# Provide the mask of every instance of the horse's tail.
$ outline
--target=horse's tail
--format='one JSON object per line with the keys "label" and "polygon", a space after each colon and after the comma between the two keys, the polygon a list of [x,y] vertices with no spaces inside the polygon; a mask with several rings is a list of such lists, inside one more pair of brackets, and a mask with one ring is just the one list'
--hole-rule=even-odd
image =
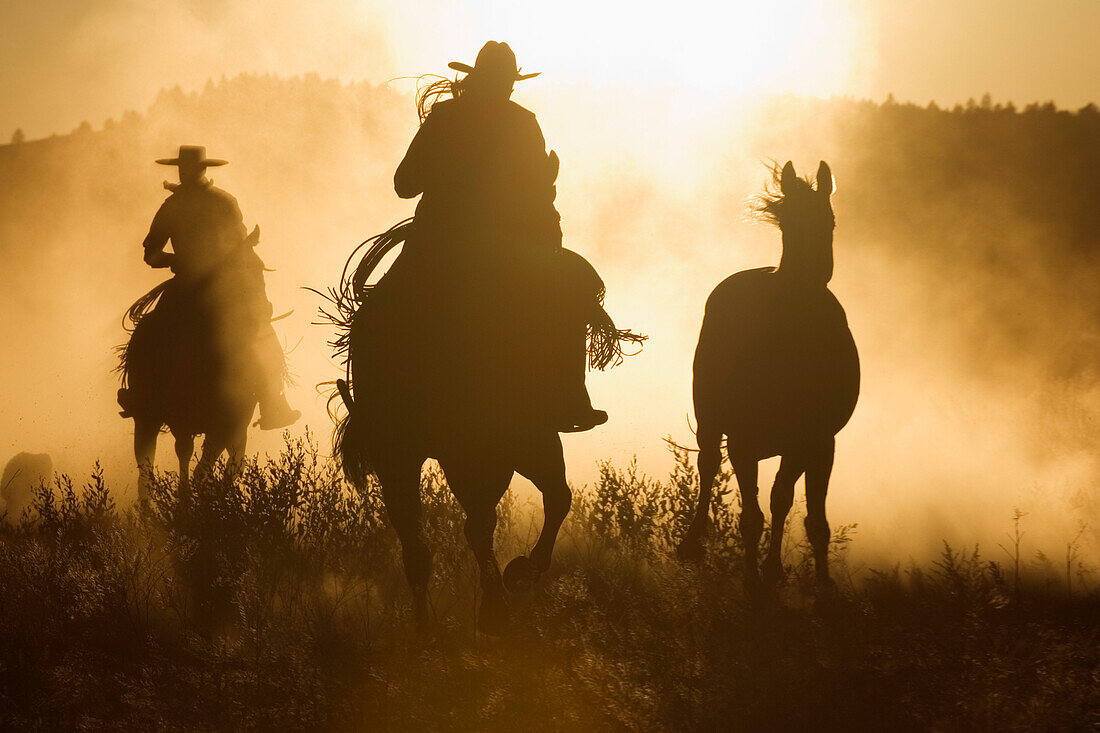
{"label": "horse's tail", "polygon": [[364,433],[364,426],[360,412],[355,404],[348,381],[339,378],[336,382],[337,392],[344,404],[347,413],[342,417],[337,419],[333,435],[334,452],[347,480],[357,487],[365,486],[369,476],[374,472],[367,450],[368,442]]}

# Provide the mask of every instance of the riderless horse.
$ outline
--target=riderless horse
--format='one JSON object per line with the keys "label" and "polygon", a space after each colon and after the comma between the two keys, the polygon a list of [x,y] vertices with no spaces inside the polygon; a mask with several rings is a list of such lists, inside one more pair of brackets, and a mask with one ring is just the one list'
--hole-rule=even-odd
{"label": "riderless horse", "polygon": [[[780,190],[767,190],[761,200],[761,212],[781,229],[783,250],[779,266],[740,271],[720,283],[708,298],[694,361],[694,403],[697,422],[701,489],[695,515],[679,548],[680,557],[691,560],[702,555],[714,482],[721,465],[723,438],[741,496],[740,532],[744,546],[746,587],[752,592],[762,584],[773,587],[782,577],[781,551],[785,521],[793,501],[795,483],[805,473],[806,507],[805,529],[813,548],[817,580],[822,587],[829,587],[828,556],[830,530],[825,511],[826,495],[834,458],[835,436],[853,414],[859,391],[860,375],[858,356],[843,308],[826,286],[832,277],[834,215],[830,200],[834,178],[823,160],[817,171],[816,188],[796,174],[791,161],[772,174]],[[758,503],[758,461],[780,455],[781,461],[770,496],[771,534],[761,578],[757,555],[765,519]]]}

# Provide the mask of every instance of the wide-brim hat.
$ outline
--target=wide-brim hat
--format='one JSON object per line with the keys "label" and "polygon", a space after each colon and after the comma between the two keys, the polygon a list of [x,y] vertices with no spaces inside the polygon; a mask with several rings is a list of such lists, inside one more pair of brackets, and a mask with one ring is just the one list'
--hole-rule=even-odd
{"label": "wide-brim hat", "polygon": [[157,159],[155,163],[163,165],[185,166],[212,167],[226,165],[229,161],[218,159],[206,158],[206,147],[200,146],[180,145],[177,158],[167,159]]}
{"label": "wide-brim hat", "polygon": [[525,80],[537,76],[542,72],[536,72],[528,74],[521,74],[517,64],[516,57],[509,45],[505,42],[488,41],[479,52],[473,67],[461,62],[452,62],[447,65],[452,69],[469,74],[475,74],[487,76],[501,77],[515,81]]}

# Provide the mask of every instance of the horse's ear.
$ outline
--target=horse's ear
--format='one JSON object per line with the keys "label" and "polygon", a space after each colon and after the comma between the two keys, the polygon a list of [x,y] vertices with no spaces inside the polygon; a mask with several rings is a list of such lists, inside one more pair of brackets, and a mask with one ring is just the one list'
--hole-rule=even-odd
{"label": "horse's ear", "polygon": [[788,160],[782,169],[780,180],[780,184],[781,192],[788,193],[794,190],[793,185],[797,179],[797,176],[792,161]]}
{"label": "horse's ear", "polygon": [[818,192],[823,193],[827,196],[831,195],[834,190],[834,183],[830,168],[825,161],[820,161],[819,167],[816,178]]}

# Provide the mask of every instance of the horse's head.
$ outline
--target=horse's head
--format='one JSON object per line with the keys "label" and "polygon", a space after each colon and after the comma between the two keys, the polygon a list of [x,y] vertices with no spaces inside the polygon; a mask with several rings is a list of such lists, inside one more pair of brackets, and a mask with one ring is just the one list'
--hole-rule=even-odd
{"label": "horse's head", "polygon": [[779,271],[808,283],[825,285],[831,280],[833,269],[833,234],[835,219],[830,199],[833,189],[833,178],[829,166],[821,160],[816,177],[816,187],[808,180],[797,176],[792,163],[788,161],[782,168],[774,166],[772,183],[760,200],[759,211],[770,221],[776,224],[782,231],[783,250]]}

